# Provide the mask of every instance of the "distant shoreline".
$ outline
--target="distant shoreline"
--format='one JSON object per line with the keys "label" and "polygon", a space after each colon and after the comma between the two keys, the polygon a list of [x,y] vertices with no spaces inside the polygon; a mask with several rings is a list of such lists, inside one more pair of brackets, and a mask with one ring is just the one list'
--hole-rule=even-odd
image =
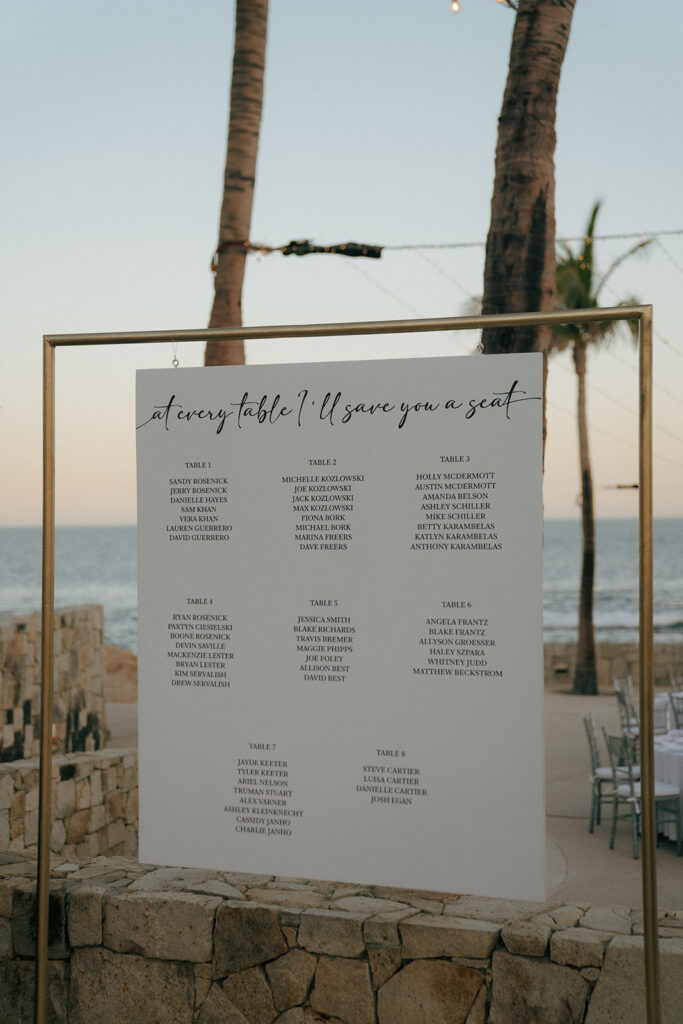
{"label": "distant shoreline", "polygon": [[[137,528],[130,523],[110,527],[90,524],[82,529],[72,524],[57,527],[55,558],[55,597],[56,607],[100,603],[105,610],[105,642],[137,651]],[[638,524],[632,517],[597,519],[598,554],[596,567],[594,623],[597,642],[634,643],[638,638]],[[543,639],[545,643],[576,642],[578,597],[580,584],[581,523],[577,518],[547,518],[543,527]],[[683,589],[679,556],[683,534],[683,518],[675,517],[654,520],[654,615],[656,643],[683,642]],[[0,617],[14,617],[18,610],[41,608],[41,527],[0,528],[0,559],[4,567],[0,584]]]}
{"label": "distant shoreline", "polygon": [[[136,703],[138,698],[138,660],[136,654],[128,648],[104,644],[106,682],[105,689],[106,703]],[[637,677],[637,644],[597,643],[600,693],[611,693],[610,677],[614,669]],[[571,687],[573,672],[572,663],[576,648],[576,643],[544,643],[544,685],[549,690],[567,692]],[[669,686],[668,669],[677,674],[683,673],[683,643],[666,642],[661,644],[655,643],[655,686],[664,689]]]}

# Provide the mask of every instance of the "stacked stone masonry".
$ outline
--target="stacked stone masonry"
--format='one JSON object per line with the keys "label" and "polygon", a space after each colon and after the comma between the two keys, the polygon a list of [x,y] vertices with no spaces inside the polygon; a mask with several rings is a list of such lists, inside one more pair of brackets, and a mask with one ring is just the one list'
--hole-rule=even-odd
{"label": "stacked stone masonry", "polygon": [[[645,1019],[642,921],[637,913],[622,907],[528,903],[191,869],[157,868],[119,857],[74,863],[57,856],[53,862],[49,922],[49,1019],[56,1024],[308,1024],[608,1024],[643,1024]],[[0,1019],[5,1024],[29,1024],[32,1020],[36,903],[35,862],[26,855],[0,853]],[[660,952],[664,1024],[678,1024],[683,1003],[683,912],[660,915]]]}
{"label": "stacked stone masonry", "polygon": [[[55,613],[54,662],[53,748],[58,752],[93,751],[104,745],[106,733],[103,610],[98,604],[57,609]],[[41,671],[41,618],[37,612],[31,615],[0,620],[0,762],[32,758],[39,754]]]}
{"label": "stacked stone masonry", "polygon": [[[90,754],[56,755],[52,761],[51,808],[52,815],[51,851],[68,859],[89,860],[98,855],[134,856],[137,852],[138,832],[138,759],[136,750],[116,750],[110,748]],[[36,850],[38,839],[39,775],[39,759],[0,764],[0,851],[18,852]]]}
{"label": "stacked stone masonry", "polygon": [[[622,644],[604,642],[596,645],[596,654],[599,688],[606,693],[612,693],[612,679],[630,676],[637,687],[639,680],[639,646],[635,644]],[[571,685],[574,676],[577,646],[573,643],[545,643],[544,648],[544,676],[546,684],[566,678]],[[655,643],[653,651],[653,673],[655,686],[669,688],[672,673],[677,679],[683,675],[683,648],[681,644],[663,643]]]}

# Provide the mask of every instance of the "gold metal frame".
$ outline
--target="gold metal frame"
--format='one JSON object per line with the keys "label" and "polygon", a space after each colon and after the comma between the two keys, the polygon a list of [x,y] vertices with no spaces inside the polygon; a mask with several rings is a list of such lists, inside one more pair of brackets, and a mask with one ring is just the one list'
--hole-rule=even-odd
{"label": "gold metal frame", "polygon": [[659,983],[655,841],[653,707],[652,428],[652,306],[636,305],[566,312],[509,314],[448,318],[192,330],[44,336],[42,639],[42,664],[38,870],[38,914],[34,1022],[47,1024],[48,921],[50,869],[52,724],[54,656],[53,639],[54,632],[55,432],[55,349],[63,347],[240,339],[277,339],[434,332],[503,327],[636,320],[639,326],[639,490],[640,694],[642,809],[642,876],[644,917],[647,1024],[661,1024],[661,1001]]}

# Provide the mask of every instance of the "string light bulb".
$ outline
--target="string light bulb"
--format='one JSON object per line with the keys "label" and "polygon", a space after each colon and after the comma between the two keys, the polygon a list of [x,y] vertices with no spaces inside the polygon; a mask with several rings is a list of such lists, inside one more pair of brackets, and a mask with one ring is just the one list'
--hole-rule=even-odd
{"label": "string light bulb", "polygon": [[[517,11],[518,7],[518,0],[496,0],[496,3],[503,4]],[[451,11],[454,13],[459,13],[461,9],[459,0],[452,0],[451,5]]]}

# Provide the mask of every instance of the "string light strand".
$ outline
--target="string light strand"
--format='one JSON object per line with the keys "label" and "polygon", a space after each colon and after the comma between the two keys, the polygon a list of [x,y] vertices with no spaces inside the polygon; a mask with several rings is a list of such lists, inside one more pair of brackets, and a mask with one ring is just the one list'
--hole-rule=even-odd
{"label": "string light strand", "polygon": [[[598,386],[589,378],[587,382],[590,392],[596,393],[616,407],[625,412],[633,418],[637,418],[638,414],[636,410],[622,402],[611,394]],[[660,424],[656,419],[653,423],[654,429],[659,433],[665,435],[678,442],[683,444],[683,437],[676,434]],[[558,365],[557,367],[565,376],[573,378],[575,376],[570,370]],[[671,396],[679,402],[682,400],[671,394]],[[619,360],[625,363],[625,365],[630,365],[624,360]],[[637,367],[630,367],[628,367],[637,371]]]}
{"label": "string light strand", "polygon": [[[294,253],[301,254],[301,246],[311,247],[306,251],[351,255],[350,248],[357,246],[367,249],[367,253],[360,252],[360,255],[371,255],[370,250],[404,251],[451,249],[485,248],[486,241],[460,241],[454,242],[386,244],[379,246],[363,246],[358,243],[348,243],[326,246],[314,246],[307,240],[300,242],[291,242],[277,246],[245,240],[229,240],[221,243],[214,252],[213,261],[223,252],[233,248],[242,249],[250,253],[269,255],[277,252],[287,255]],[[659,241],[662,237],[683,235],[682,229],[664,229],[656,231],[648,231],[595,235],[589,241],[600,241],[642,239],[652,238]],[[587,242],[586,236],[556,236],[555,241],[567,243],[574,242]],[[667,253],[674,263],[673,258]]]}
{"label": "string light strand", "polygon": [[[673,352],[680,358],[683,359],[683,353],[674,343],[667,339],[655,328],[653,331],[654,336],[663,344]],[[617,304],[623,304],[624,300],[609,286],[606,286],[606,290]],[[629,365],[627,362],[625,365]]]}
{"label": "string light strand", "polygon": [[[387,250],[402,251],[421,249],[446,249],[469,248],[485,248],[486,241],[471,241],[469,242],[415,243],[387,244],[382,247]],[[589,241],[603,241],[656,238],[671,236],[683,236],[683,228],[679,229],[664,229],[656,231],[647,231],[594,235]],[[556,236],[555,241],[568,243],[573,242],[587,242],[585,234],[578,236]]]}
{"label": "string light strand", "polygon": [[349,267],[369,281],[374,287],[393,299],[400,307],[418,317],[422,317],[425,315],[413,306],[409,304],[403,299],[372,276],[362,267],[355,263],[349,265]]}
{"label": "string light strand", "polygon": [[[628,448],[633,452],[635,459],[636,445],[628,439],[613,432],[599,425],[591,424],[591,431],[595,433],[602,434],[614,441]],[[577,417],[575,411],[570,410],[553,400],[548,399],[547,404],[548,409],[561,413],[574,420]],[[654,452],[652,457],[657,461],[664,462],[677,468],[683,470],[683,463],[680,463],[675,460],[661,454]]]}
{"label": "string light strand", "polygon": [[417,255],[430,267],[441,276],[447,280],[453,285],[469,300],[474,300],[475,297],[458,281],[452,275],[447,272],[423,252],[417,249]]}
{"label": "string light strand", "polygon": [[[502,6],[505,6],[516,11],[518,10],[518,0],[496,0],[496,2]],[[460,13],[461,8],[459,0],[451,0],[450,8],[453,13]]]}
{"label": "string light strand", "polygon": [[[419,310],[405,302],[405,300],[381,283],[362,266],[358,262],[349,264],[349,268],[353,270],[358,274],[362,276],[368,281],[377,289],[390,297],[402,308],[418,317],[425,317],[424,312]],[[464,352],[466,350],[467,354],[471,354],[472,350],[465,340],[460,336],[458,332],[454,332],[455,336],[454,339]]]}
{"label": "string light strand", "polygon": [[663,244],[660,237],[656,237],[655,241],[657,245],[672,265],[683,275],[683,268]]}

